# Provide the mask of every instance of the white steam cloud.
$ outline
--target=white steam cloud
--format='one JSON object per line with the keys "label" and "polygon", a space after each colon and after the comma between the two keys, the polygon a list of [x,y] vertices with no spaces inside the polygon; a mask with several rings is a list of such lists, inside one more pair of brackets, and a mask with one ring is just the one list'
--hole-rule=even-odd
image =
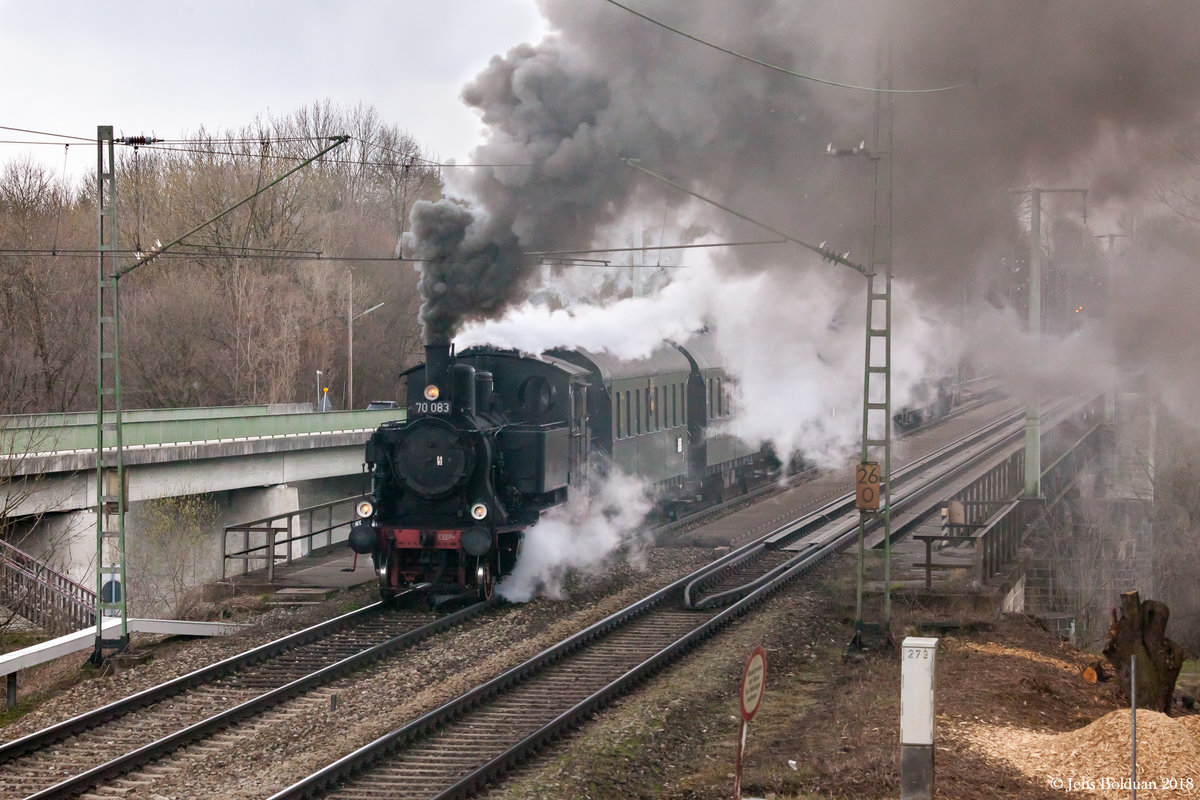
{"label": "white steam cloud", "polygon": [[[711,326],[724,368],[735,377],[733,393],[737,417],[728,430],[753,445],[770,440],[780,453],[800,452],[811,461],[826,466],[841,465],[857,448],[861,433],[861,408],[863,384],[865,288],[857,281],[846,283],[833,276],[829,267],[787,275],[783,270],[723,276],[717,268],[701,261],[692,268],[675,272],[675,279],[652,296],[629,298],[604,305],[584,304],[556,310],[530,303],[511,310],[500,318],[467,326],[457,339],[460,347],[482,343],[536,354],[553,347],[579,347],[632,360],[646,357],[666,339],[683,343],[705,325]],[[908,285],[893,282],[893,404],[896,409],[907,403],[922,380],[944,374],[956,355],[953,343],[959,339],[938,321],[923,317]]]}
{"label": "white steam cloud", "polygon": [[634,536],[652,505],[646,489],[633,477],[615,472],[607,476],[594,479],[591,486],[572,493],[568,502],[544,513],[538,523],[526,531],[520,557],[513,573],[496,587],[500,595],[512,602],[524,602],[538,595],[560,600],[564,595],[564,582],[570,572],[585,573],[597,570],[627,544],[629,549],[625,557],[637,564],[643,553],[642,544]]}

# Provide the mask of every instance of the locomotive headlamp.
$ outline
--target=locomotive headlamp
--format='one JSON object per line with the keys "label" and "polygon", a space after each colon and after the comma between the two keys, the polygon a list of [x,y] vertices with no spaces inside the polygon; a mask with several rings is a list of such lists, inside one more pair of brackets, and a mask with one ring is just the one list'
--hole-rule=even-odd
{"label": "locomotive headlamp", "polygon": [[480,521],[486,518],[488,514],[488,508],[486,504],[482,502],[477,502],[472,505],[470,511],[471,517],[477,521]]}
{"label": "locomotive headlamp", "polygon": [[425,387],[423,393],[424,398],[429,401],[437,400],[440,395],[440,391],[436,385],[430,384]]}
{"label": "locomotive headlamp", "polygon": [[371,517],[374,511],[374,507],[372,502],[368,500],[361,500],[356,506],[356,513],[359,518],[365,519]]}

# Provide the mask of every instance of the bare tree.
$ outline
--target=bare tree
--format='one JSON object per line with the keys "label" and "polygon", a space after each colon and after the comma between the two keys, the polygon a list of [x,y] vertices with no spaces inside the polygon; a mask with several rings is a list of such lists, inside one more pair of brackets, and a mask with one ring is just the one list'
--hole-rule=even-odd
{"label": "bare tree", "polygon": [[1120,592],[1137,587],[1138,573],[1122,525],[1116,524],[1111,511],[1114,505],[1096,489],[1096,474],[1080,477],[1076,485],[1051,513],[1034,541],[1035,558],[1046,580],[1050,610],[1069,613],[1075,622],[1075,642],[1084,647],[1095,647],[1101,643],[1108,631],[1109,605]]}
{"label": "bare tree", "polygon": [[[440,171],[426,162],[415,141],[368,106],[340,107],[325,100],[276,118],[259,119],[235,132],[197,131],[186,148],[141,147],[119,150],[117,193],[120,247],[147,253],[241,201],[339,133],[352,137],[345,146],[203,229],[163,257],[122,279],[122,374],[126,407],[285,402],[311,398],[313,370],[323,370],[335,398],[346,381],[346,296],[352,273],[357,312],[382,302],[386,305],[357,326],[361,344],[356,369],[360,396],[395,396],[395,375],[420,355],[415,272],[407,262],[377,260],[395,255],[414,201],[441,193]],[[94,324],[96,283],[94,255],[74,257],[62,251],[95,248],[95,187],[86,179],[73,192],[31,159],[9,163],[0,172],[0,250],[0,322],[6,334],[0,357],[0,413],[91,408],[94,379]]]}
{"label": "bare tree", "polygon": [[[254,192],[285,166],[311,154],[320,138],[348,131],[351,143],[193,236],[181,251],[189,254],[154,266],[152,277],[137,273],[130,290],[149,295],[138,303],[136,322],[126,326],[135,370],[130,376],[130,396],[139,404],[278,402],[311,397],[310,376],[319,368],[334,387],[345,381],[347,262],[311,260],[315,254],[338,259],[374,259],[394,253],[413,201],[441,190],[436,170],[424,165],[414,140],[380,121],[374,109],[362,106],[346,110],[324,102],[217,137],[202,130],[196,136],[203,144],[184,153],[158,152],[125,158],[122,165],[132,187],[122,205],[123,238],[146,250],[197,220],[209,218]],[[384,328],[379,347],[365,350],[387,365],[381,370],[364,358],[361,366],[392,376],[401,370],[415,335],[416,274],[398,261],[379,270],[368,262],[354,267],[358,309],[385,302],[363,333]],[[170,298],[180,286],[188,287],[189,307],[172,309]],[[209,355],[183,341],[185,334]]]}
{"label": "bare tree", "polygon": [[13,252],[0,253],[0,329],[5,330],[6,345],[0,349],[0,373],[11,378],[0,385],[0,412],[64,410],[76,407],[91,371],[86,355],[92,328],[78,323],[87,317],[94,297],[94,276],[88,277],[89,259],[59,255],[44,256],[30,251],[41,248],[53,250],[77,248],[82,245],[81,220],[87,216],[85,205],[71,200],[67,188],[52,178],[45,168],[29,159],[6,163],[0,174],[0,248]]}
{"label": "bare tree", "polygon": [[219,517],[217,499],[211,494],[180,494],[176,496],[144,501],[134,511],[139,535],[130,540],[127,574],[131,613],[147,615],[179,614],[180,605],[188,591],[211,579],[213,559],[214,542],[212,533]]}

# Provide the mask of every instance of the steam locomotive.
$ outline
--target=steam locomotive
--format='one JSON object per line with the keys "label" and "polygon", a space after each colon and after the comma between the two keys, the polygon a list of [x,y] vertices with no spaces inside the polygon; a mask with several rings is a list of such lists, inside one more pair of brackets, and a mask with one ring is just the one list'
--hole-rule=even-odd
{"label": "steam locomotive", "polygon": [[372,481],[371,496],[360,503],[349,541],[355,553],[371,554],[384,602],[417,588],[438,602],[490,598],[496,581],[513,571],[525,532],[547,509],[564,503],[571,492],[584,491],[590,474],[616,468],[652,486],[662,511],[671,518],[691,505],[719,499],[771,474],[780,465],[767,447],[752,447],[716,429],[732,417],[730,377],[720,364],[710,335],[701,333],[683,344],[663,343],[649,358],[632,362],[580,349],[551,350],[537,358],[494,348],[473,348],[457,354],[449,343],[426,346],[425,363],[405,372],[408,419],[383,424],[366,443],[366,460]]}
{"label": "steam locomotive", "polygon": [[900,431],[910,431],[946,416],[954,406],[956,394],[958,387],[952,376],[945,374],[935,378],[927,378],[914,387],[910,403],[893,416],[893,422]]}

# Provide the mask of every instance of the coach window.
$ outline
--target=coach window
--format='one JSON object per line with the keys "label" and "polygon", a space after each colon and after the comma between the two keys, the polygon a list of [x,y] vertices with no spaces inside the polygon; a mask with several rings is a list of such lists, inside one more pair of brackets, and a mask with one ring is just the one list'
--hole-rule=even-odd
{"label": "coach window", "polygon": [[641,434],[642,430],[642,410],[641,405],[642,403],[640,389],[635,389],[634,392],[635,425],[633,433],[637,434]]}
{"label": "coach window", "polygon": [[661,426],[659,425],[660,415],[660,389],[656,386],[653,391],[653,411],[654,429],[659,430]]}
{"label": "coach window", "polygon": [[715,391],[717,407],[717,412],[716,416],[719,417],[723,416],[724,407],[723,400],[722,381],[719,377],[716,382],[716,387]]}
{"label": "coach window", "polygon": [[620,395],[619,392],[614,394],[614,413],[616,429],[616,438],[621,438],[622,434],[622,421]]}
{"label": "coach window", "polygon": [[624,394],[624,405],[625,415],[624,428],[625,436],[627,437],[632,435],[632,418],[631,409],[630,392],[627,390]]}

